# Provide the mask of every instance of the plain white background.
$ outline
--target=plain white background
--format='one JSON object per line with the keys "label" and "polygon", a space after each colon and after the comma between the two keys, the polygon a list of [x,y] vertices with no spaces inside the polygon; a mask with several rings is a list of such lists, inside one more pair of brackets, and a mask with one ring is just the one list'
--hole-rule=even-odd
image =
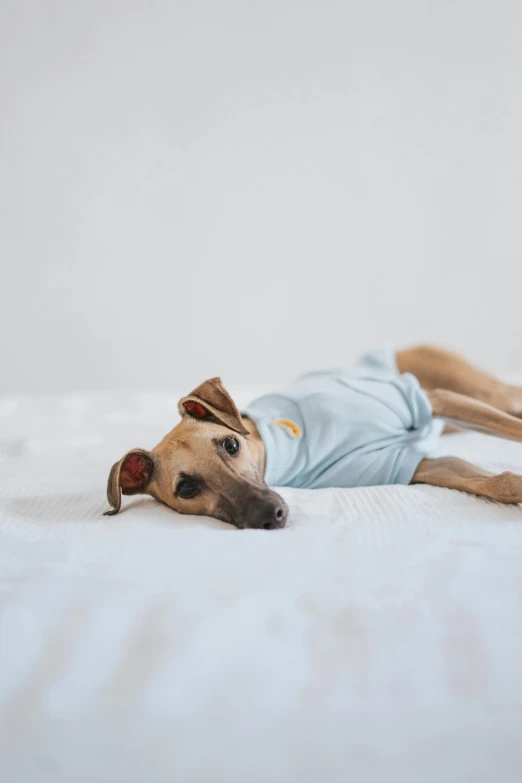
{"label": "plain white background", "polygon": [[522,281],[520,214],[522,187],[522,5],[516,0],[371,0],[150,2],[3,0],[0,6],[0,217],[0,327],[1,353],[0,392],[39,392],[112,387],[192,387],[206,377],[221,373],[225,383],[277,382],[305,369],[347,362],[370,347],[430,340],[453,346],[495,370],[521,370],[520,334]]}

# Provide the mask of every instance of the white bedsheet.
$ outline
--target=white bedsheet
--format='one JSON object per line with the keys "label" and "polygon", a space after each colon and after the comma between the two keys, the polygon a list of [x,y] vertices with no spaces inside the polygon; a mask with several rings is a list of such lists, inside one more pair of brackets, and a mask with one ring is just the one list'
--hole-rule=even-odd
{"label": "white bedsheet", "polygon": [[[0,400],[0,660],[1,780],[5,783],[164,783],[201,781],[255,783],[401,781],[518,781],[522,780],[522,507],[506,507],[451,491],[425,487],[395,487],[352,490],[282,491],[292,511],[283,531],[239,531],[210,519],[181,517],[147,498],[124,498],[125,512],[106,519],[105,483],[111,464],[132,446],[152,447],[176,419],[176,394],[112,393],[61,398]],[[442,448],[495,469],[522,469],[522,445],[471,434],[447,437]],[[249,391],[235,390],[242,404]]]}

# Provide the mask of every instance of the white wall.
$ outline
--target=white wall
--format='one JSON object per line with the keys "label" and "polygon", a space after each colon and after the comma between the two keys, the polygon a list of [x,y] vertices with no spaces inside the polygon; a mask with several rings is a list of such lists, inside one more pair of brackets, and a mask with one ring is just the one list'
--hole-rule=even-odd
{"label": "white wall", "polygon": [[81,388],[193,386],[207,376],[221,374],[227,383],[278,381],[306,368],[348,361],[368,347],[430,339],[452,345],[495,369],[522,369],[522,237],[522,4],[516,0],[314,0],[197,1],[2,0],[0,7],[0,212],[1,218],[0,391],[49,391]]}

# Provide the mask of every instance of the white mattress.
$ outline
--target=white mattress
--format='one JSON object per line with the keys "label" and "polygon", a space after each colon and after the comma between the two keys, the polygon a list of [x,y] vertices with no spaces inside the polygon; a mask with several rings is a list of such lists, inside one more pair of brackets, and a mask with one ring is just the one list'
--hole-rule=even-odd
{"label": "white mattress", "polygon": [[[124,498],[124,514],[104,518],[106,478],[111,464],[132,446],[152,447],[176,420],[176,394],[114,393],[39,399],[0,400],[0,658],[1,780],[5,783],[162,783],[204,781],[231,783],[410,781],[520,781],[522,774],[522,511],[436,487],[395,487],[352,490],[282,491],[292,511],[283,531],[239,531],[210,519],[182,517],[147,498]],[[522,445],[472,434],[445,437],[442,448],[492,468],[522,470]],[[241,404],[248,401],[248,390],[234,390]]]}

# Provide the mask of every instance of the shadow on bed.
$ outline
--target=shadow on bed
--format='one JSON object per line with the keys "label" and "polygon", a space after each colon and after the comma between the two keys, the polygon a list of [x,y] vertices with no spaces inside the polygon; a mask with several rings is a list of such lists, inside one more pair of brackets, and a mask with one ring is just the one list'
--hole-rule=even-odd
{"label": "shadow on bed", "polygon": [[70,494],[38,495],[29,497],[4,499],[0,505],[0,516],[3,515],[41,524],[65,524],[98,523],[110,526],[139,522],[144,523],[150,522],[185,528],[203,527],[217,529],[235,530],[232,526],[209,517],[188,516],[180,514],[150,498],[142,497],[128,501],[118,520],[103,516],[103,512],[108,508],[105,497],[97,503],[92,492]]}

